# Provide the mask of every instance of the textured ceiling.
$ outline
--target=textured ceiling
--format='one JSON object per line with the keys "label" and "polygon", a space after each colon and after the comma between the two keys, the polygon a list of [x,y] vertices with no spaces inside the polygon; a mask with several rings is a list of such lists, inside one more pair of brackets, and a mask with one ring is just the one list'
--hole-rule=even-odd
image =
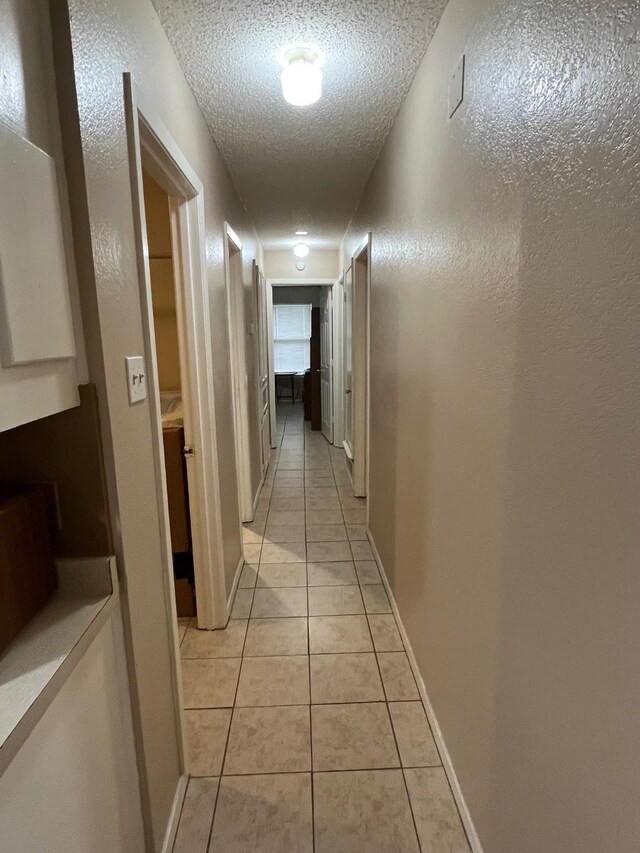
{"label": "textured ceiling", "polygon": [[[298,0],[154,0],[156,9],[233,178],[235,186],[255,224],[265,248],[285,248],[293,245],[295,229],[307,227],[312,247],[338,246],[379,152],[445,6],[445,0]],[[284,46],[308,43],[320,49],[325,56],[323,99],[312,107],[298,108],[286,104],[281,95],[279,54]]]}

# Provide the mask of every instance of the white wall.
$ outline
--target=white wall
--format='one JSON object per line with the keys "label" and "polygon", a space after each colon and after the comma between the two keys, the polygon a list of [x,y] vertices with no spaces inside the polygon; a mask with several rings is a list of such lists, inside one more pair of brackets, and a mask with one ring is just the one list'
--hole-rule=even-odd
{"label": "white wall", "polygon": [[144,843],[139,795],[120,618],[116,610],[108,620],[12,762],[0,779],[0,850],[6,853],[143,853]]}
{"label": "white wall", "polygon": [[340,255],[339,250],[317,250],[311,249],[309,255],[304,260],[305,270],[300,272],[296,268],[296,263],[299,259],[294,255],[292,250],[268,250],[264,252],[264,274],[267,279],[336,279],[340,273]]}

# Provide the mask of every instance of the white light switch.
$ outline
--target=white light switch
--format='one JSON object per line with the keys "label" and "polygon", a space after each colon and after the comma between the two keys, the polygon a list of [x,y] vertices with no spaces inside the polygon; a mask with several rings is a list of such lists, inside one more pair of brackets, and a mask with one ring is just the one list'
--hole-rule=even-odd
{"label": "white light switch", "polygon": [[464,89],[465,56],[463,55],[454,69],[450,78],[449,93],[449,117],[451,118],[463,101]]}
{"label": "white light switch", "polygon": [[146,399],[147,395],[147,379],[144,358],[141,356],[125,357],[129,399],[130,405]]}

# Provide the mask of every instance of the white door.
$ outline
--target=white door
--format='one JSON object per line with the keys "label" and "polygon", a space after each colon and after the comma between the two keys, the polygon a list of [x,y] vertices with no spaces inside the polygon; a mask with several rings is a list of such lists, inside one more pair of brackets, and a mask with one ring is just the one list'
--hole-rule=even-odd
{"label": "white door", "polygon": [[353,377],[353,279],[351,267],[344,273],[344,302],[343,335],[344,408],[344,447],[349,459],[353,461],[353,451],[354,443],[353,426],[354,422],[353,413],[353,395],[352,391]]}
{"label": "white door", "polygon": [[322,290],[321,310],[321,383],[322,433],[329,442],[333,443],[333,335],[332,290],[329,286]]}
{"label": "white door", "polygon": [[254,282],[256,294],[257,345],[258,353],[258,409],[260,421],[259,425],[261,440],[261,473],[263,477],[266,472],[271,453],[271,429],[269,389],[268,348],[267,306],[266,283],[263,274],[254,261]]}

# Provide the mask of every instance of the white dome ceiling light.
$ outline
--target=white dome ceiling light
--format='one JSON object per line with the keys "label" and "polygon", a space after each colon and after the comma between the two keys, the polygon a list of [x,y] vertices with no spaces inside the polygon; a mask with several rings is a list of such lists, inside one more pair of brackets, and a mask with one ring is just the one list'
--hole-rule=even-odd
{"label": "white dome ceiling light", "polygon": [[301,243],[296,244],[293,250],[296,257],[300,258],[304,258],[308,256],[309,252],[309,248],[307,244],[301,242]]}
{"label": "white dome ceiling light", "polygon": [[284,67],[281,76],[282,90],[284,99],[289,103],[295,106],[307,106],[317,102],[322,94],[322,71],[320,67],[320,55],[318,51],[308,47],[297,47],[287,51],[284,55],[283,60]]}

